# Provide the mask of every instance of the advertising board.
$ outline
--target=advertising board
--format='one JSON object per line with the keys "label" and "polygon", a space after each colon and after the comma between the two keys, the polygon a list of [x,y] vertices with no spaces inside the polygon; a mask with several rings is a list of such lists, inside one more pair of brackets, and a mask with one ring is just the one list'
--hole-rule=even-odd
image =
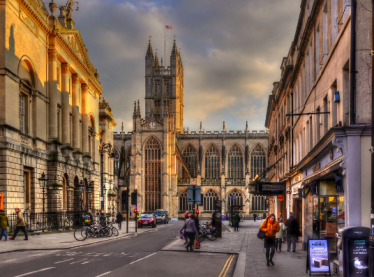
{"label": "advertising board", "polygon": [[348,238],[348,249],[349,271],[349,277],[359,277],[357,276],[364,277],[369,276],[369,261],[368,252],[369,244],[367,239]]}
{"label": "advertising board", "polygon": [[309,269],[309,273],[330,273],[330,266],[328,244],[328,239],[309,239],[308,244],[308,249]]}

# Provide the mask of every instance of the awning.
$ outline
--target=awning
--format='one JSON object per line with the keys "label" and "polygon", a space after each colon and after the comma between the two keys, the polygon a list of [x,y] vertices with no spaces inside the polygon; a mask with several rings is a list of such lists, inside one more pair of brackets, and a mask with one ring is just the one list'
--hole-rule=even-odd
{"label": "awning", "polygon": [[340,163],[342,162],[342,158],[338,158],[325,166],[316,172],[303,179],[302,186],[304,186],[310,184],[310,183],[320,179],[331,173],[332,173],[340,169],[341,169]]}

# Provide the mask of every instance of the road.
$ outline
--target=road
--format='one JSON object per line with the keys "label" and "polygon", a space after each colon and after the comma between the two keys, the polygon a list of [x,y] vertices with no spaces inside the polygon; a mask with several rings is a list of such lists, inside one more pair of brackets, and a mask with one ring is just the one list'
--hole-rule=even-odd
{"label": "road", "polygon": [[[137,235],[130,238],[124,238],[98,244],[61,251],[33,251],[9,253],[0,255],[0,267],[1,277],[12,277],[35,276],[42,277],[77,276],[81,277],[90,276],[103,276],[107,277],[122,276],[131,277],[140,276],[144,277],[186,276],[202,276],[206,277],[215,276],[224,277],[232,276],[235,267],[236,257],[231,255],[223,254],[184,252],[159,251],[164,247],[176,239],[183,222],[171,222],[167,225],[158,225],[155,231]],[[12,243],[12,241],[0,241],[0,248],[2,243]]]}

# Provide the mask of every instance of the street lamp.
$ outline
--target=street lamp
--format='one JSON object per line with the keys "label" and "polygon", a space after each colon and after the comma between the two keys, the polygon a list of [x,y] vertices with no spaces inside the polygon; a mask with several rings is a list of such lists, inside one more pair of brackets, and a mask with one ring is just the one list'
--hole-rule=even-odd
{"label": "street lamp", "polygon": [[[44,190],[42,191],[43,195],[43,219],[44,221],[45,205],[45,188],[47,187],[48,179],[47,179],[45,174],[43,171],[41,178],[37,179],[39,180],[40,187]],[[44,229],[43,227],[43,231],[44,233]]]}
{"label": "street lamp", "polygon": [[85,188],[84,183],[83,185],[83,180],[81,180],[79,186],[79,190],[81,193],[81,202],[80,200],[81,204],[81,212],[83,209],[83,195]]}

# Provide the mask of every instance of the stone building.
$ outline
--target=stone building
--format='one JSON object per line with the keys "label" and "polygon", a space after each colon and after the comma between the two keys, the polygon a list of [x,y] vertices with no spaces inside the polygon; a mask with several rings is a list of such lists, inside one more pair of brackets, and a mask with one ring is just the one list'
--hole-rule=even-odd
{"label": "stone building", "polygon": [[[140,102],[134,104],[133,121],[133,131],[128,134],[121,133],[114,135],[115,146],[121,159],[115,161],[115,168],[121,197],[123,189],[138,190],[138,211],[143,212],[152,212],[156,209],[165,209],[169,211],[172,217],[182,216],[186,210],[192,210],[192,205],[187,205],[187,185],[193,184],[200,186],[203,197],[203,205],[199,207],[201,215],[205,217],[210,217],[216,200],[222,200],[224,213],[228,205],[244,205],[244,212],[248,215],[251,210],[265,210],[265,198],[260,196],[252,197],[248,192],[247,186],[251,178],[263,172],[267,165],[267,155],[268,135],[266,131],[249,131],[248,126],[242,131],[235,131],[226,130],[225,122],[221,131],[205,131],[201,122],[199,131],[190,131],[184,127],[184,79],[183,74],[184,70],[181,55],[174,40],[169,67],[160,65],[157,55],[153,54],[152,46],[150,40],[145,58],[145,117],[141,116]],[[121,206],[121,210],[125,211],[125,206]]]}
{"label": "stone building", "polygon": [[356,1],[338,0],[302,0],[300,13],[295,35],[287,56],[282,60],[280,81],[275,83],[269,101],[265,125],[269,130],[269,164],[271,168],[268,178],[286,182],[287,186],[285,201],[276,201],[275,211],[278,216],[294,212],[300,224],[299,241],[305,241],[309,238],[328,238],[331,257],[337,258],[337,248],[335,236],[339,229],[350,226],[370,226],[370,177],[371,103],[371,72],[370,51],[371,13],[364,7],[370,7],[372,1],[362,0],[358,5]]}
{"label": "stone building", "polygon": [[[0,5],[1,38],[0,64],[0,192],[4,197],[4,209],[11,213],[15,207],[32,212],[41,212],[43,195],[38,179],[44,171],[48,179],[46,191],[45,212],[74,211],[90,208],[100,209],[100,190],[99,145],[101,140],[105,143],[113,143],[113,128],[116,124],[109,105],[102,96],[103,90],[97,71],[87,56],[87,51],[79,31],[75,29],[72,17],[74,3],[68,1],[66,7],[60,7],[56,16],[57,5],[52,2],[49,6],[49,12],[41,0],[4,0]],[[108,189],[113,178],[113,167],[106,152],[104,158],[104,175]],[[77,189],[81,183],[86,189],[83,194]],[[87,188],[93,185],[93,193],[88,193]]]}

